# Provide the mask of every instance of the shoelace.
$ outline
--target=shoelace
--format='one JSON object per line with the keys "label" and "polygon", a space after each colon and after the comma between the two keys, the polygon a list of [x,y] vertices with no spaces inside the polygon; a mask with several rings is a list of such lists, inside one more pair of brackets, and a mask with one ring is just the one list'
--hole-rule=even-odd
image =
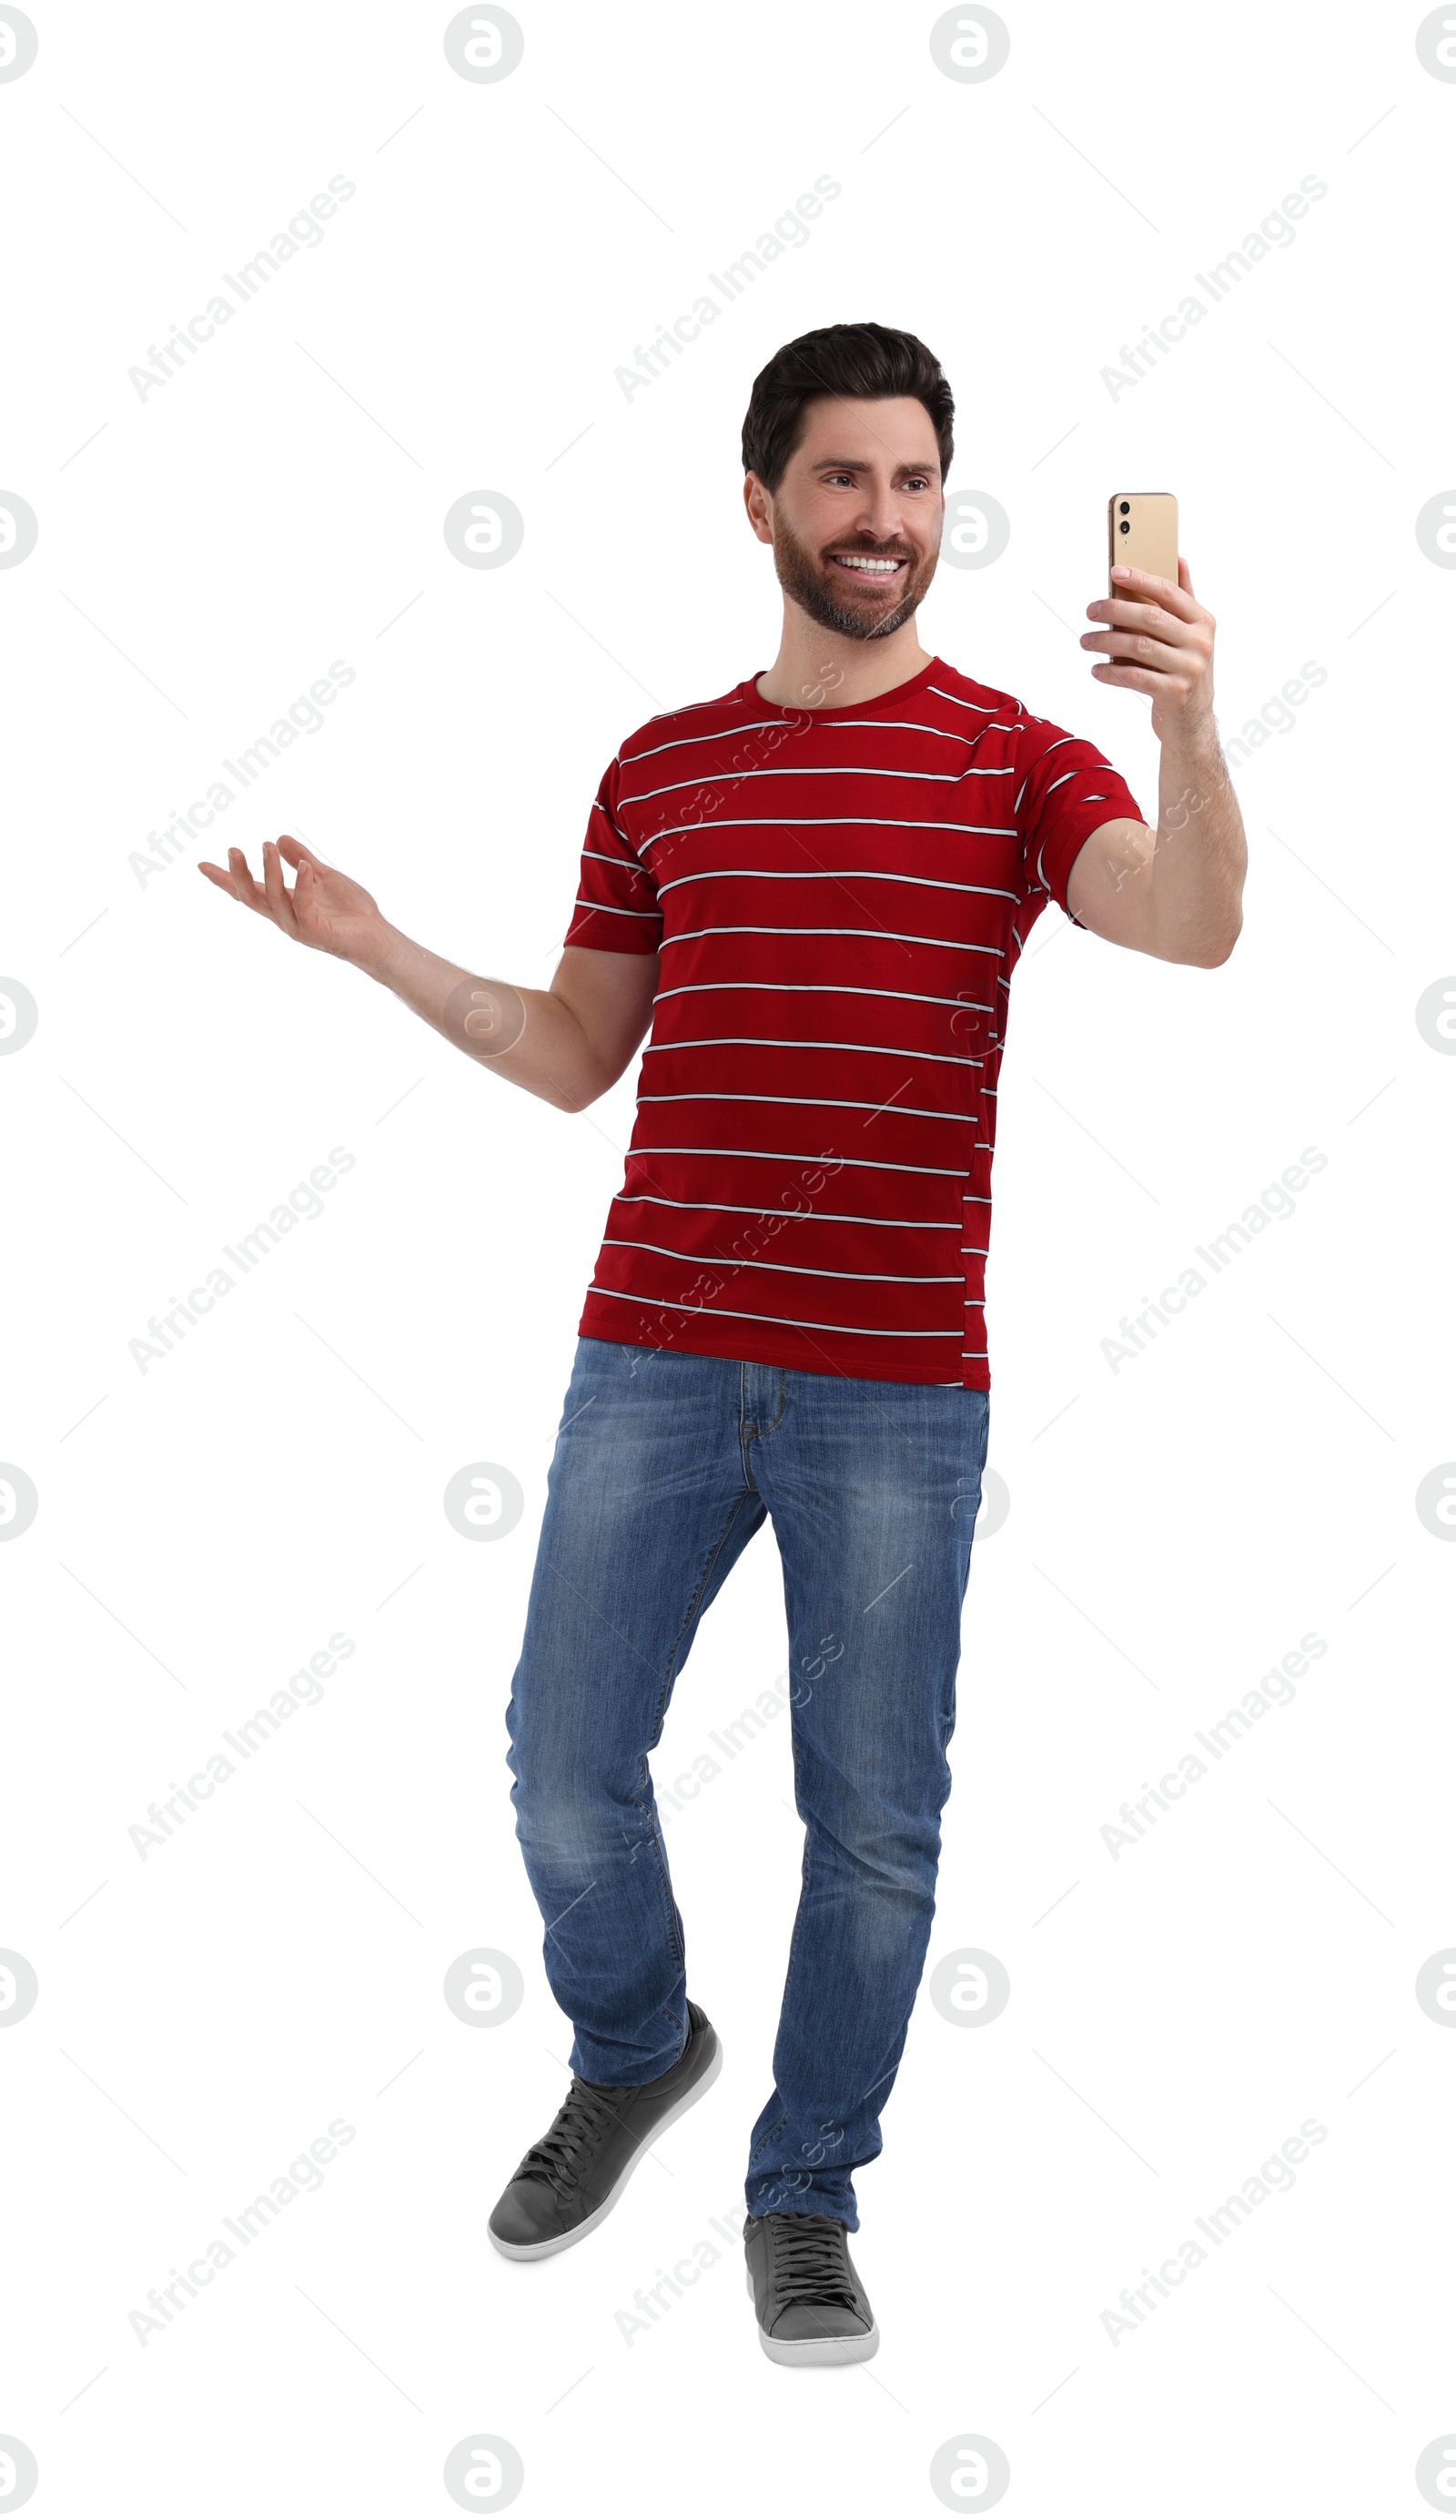
{"label": "shoelace", "polygon": [[613,2104],[574,2076],[569,2094],[546,2136],[528,2150],[515,2176],[546,2181],[562,2197],[569,2199],[575,2185],[591,2166],[598,2145],[618,2115]]}
{"label": "shoelace", "polygon": [[854,2312],[859,2307],[843,2260],[842,2227],[833,2222],[827,2228],[819,2219],[796,2215],[773,2219],[773,2272],[776,2284],[793,2303],[822,2307],[842,2307]]}

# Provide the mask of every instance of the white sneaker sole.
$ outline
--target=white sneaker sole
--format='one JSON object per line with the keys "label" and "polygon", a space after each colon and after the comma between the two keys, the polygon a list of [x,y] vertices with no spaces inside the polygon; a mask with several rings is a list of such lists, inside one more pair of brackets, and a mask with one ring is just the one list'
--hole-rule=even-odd
{"label": "white sneaker sole", "polygon": [[497,2252],[512,2260],[531,2261],[557,2254],[576,2244],[600,2225],[615,2206],[640,2159],[680,2117],[713,2085],[722,2067],[722,2047],[716,2040],[713,2052],[704,2071],[641,2141],[627,2160],[607,2199],[570,2231],[539,2242],[520,2244],[501,2240],[487,2225],[488,2235]]}
{"label": "white sneaker sole", "polygon": [[[877,2322],[861,2335],[785,2340],[779,2340],[769,2335],[759,2322],[757,2335],[764,2354],[777,2363],[793,2366],[815,2366],[850,2364],[872,2359],[879,2349],[880,2335]],[[748,2271],[748,2291],[756,2308],[756,2294],[752,2274]]]}

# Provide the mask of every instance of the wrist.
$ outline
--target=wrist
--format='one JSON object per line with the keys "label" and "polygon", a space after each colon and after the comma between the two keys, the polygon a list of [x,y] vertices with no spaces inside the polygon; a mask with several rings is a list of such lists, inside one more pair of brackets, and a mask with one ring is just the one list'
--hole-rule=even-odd
{"label": "wrist", "polygon": [[400,931],[383,920],[366,934],[357,951],[349,958],[362,972],[380,984],[396,990],[411,956],[418,958],[418,951]]}
{"label": "wrist", "polygon": [[1159,738],[1163,749],[1189,762],[1216,759],[1220,751],[1216,719],[1210,702],[1193,715],[1182,715],[1167,725]]}

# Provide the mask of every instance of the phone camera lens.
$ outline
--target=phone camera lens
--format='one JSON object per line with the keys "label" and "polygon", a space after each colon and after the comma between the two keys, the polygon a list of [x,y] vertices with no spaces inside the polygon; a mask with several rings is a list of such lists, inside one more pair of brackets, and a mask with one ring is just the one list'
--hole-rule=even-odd
{"label": "phone camera lens", "polygon": [[1119,515],[1125,517],[1129,515],[1129,504],[1126,500],[1119,504]]}
{"label": "phone camera lens", "polygon": [[1126,521],[1122,521],[1119,526],[1120,533],[1124,534],[1128,534],[1130,530],[1130,524]]}

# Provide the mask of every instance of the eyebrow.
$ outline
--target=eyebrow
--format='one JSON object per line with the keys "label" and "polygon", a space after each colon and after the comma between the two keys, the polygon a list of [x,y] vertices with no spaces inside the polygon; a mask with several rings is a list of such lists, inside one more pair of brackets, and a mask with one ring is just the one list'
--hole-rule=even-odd
{"label": "eyebrow", "polygon": [[[827,455],[813,461],[812,469],[858,470],[870,469],[871,458],[848,458]],[[895,464],[892,469],[897,472],[920,472],[930,473],[938,472],[938,463],[935,459],[924,460],[906,459]]]}

